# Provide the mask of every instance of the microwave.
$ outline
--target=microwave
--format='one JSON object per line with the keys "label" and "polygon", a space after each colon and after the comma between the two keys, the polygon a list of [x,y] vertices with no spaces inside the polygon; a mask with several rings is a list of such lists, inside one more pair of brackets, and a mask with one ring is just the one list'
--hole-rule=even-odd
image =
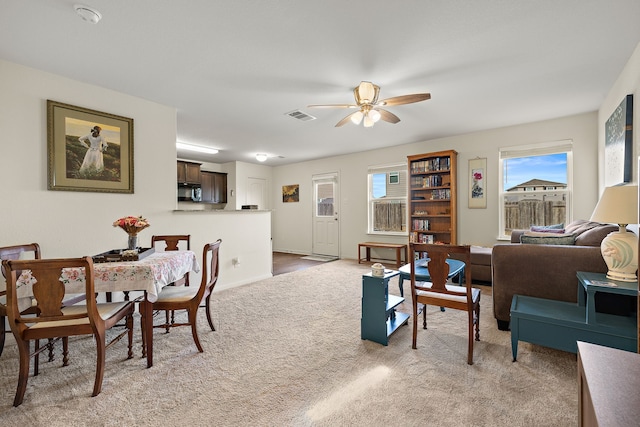
{"label": "microwave", "polygon": [[202,200],[202,192],[201,187],[187,186],[178,186],[178,192],[177,197],[178,201],[201,202]]}

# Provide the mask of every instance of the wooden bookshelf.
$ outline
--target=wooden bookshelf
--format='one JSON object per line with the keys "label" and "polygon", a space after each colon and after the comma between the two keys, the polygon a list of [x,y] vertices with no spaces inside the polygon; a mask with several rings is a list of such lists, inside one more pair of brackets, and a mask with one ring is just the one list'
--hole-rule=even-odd
{"label": "wooden bookshelf", "polygon": [[457,152],[453,150],[444,151],[408,156],[409,192],[409,242],[420,243],[438,243],[457,244]]}

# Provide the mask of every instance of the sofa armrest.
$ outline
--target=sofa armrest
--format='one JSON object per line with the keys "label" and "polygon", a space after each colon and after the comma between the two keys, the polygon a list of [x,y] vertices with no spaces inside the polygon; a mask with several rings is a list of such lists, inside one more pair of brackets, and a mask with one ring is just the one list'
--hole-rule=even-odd
{"label": "sofa armrest", "polygon": [[599,247],[579,246],[567,245],[506,244],[494,246],[492,256],[492,285],[494,317],[500,322],[510,322],[510,309],[513,296],[517,294],[562,301],[577,302],[578,281],[576,277],[576,271],[585,271],[607,273],[607,268]]}
{"label": "sofa armrest", "polygon": [[511,235],[511,243],[520,243],[520,237],[528,230],[519,229],[517,230],[512,230]]}

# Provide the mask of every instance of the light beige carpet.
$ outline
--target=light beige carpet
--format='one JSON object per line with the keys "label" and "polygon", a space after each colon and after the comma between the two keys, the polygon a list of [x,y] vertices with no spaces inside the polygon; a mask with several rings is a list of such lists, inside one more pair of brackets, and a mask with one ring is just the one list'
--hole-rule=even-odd
{"label": "light beige carpet", "polygon": [[[575,355],[520,343],[518,363],[511,362],[510,333],[497,330],[492,313],[490,288],[482,287],[481,341],[475,345],[475,365],[466,365],[466,313],[449,310],[443,313],[436,307],[429,307],[430,330],[418,330],[418,350],[411,350],[411,326],[402,327],[392,336],[388,347],[360,339],[361,276],[369,267],[347,260],[340,260],[213,294],[217,333],[209,330],[201,308],[199,330],[205,353],[197,353],[188,328],[177,328],[167,335],[158,330],[154,336],[154,368],[146,369],[145,360],[140,358],[140,337],[136,334],[136,358],[125,361],[126,344],[123,340],[107,351],[107,363],[102,394],[92,398],[96,348],[91,337],[71,340],[71,366],[62,368],[59,354],[56,361],[42,363],[40,376],[30,377],[24,403],[18,408],[11,407],[17,381],[17,350],[11,334],[0,360],[0,425],[16,426],[420,426],[576,426],[578,406]],[[397,279],[392,279],[391,293],[398,294]],[[409,295],[409,283],[405,280],[405,295]]]}

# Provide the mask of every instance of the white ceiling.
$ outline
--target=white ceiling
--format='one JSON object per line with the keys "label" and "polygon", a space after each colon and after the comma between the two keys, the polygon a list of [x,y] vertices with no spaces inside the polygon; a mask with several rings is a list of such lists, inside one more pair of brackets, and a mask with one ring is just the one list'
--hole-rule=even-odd
{"label": "white ceiling", "polygon": [[[321,0],[317,1],[293,0],[88,0],[84,3],[102,12],[103,20],[96,25],[83,21],[73,9],[74,0],[0,0],[0,58],[177,108],[178,140],[220,149],[218,155],[198,157],[179,152],[179,157],[220,163],[236,160],[255,163],[255,153],[269,153],[268,165],[277,165],[420,141],[597,110],[640,40],[640,0]],[[333,126],[352,110],[307,108],[308,104],[353,103],[353,88],[365,79],[381,86],[380,99],[413,93],[431,92],[432,100],[388,108],[402,120],[397,125],[381,122],[369,129],[349,124],[337,129]],[[304,123],[284,114],[299,109],[318,118]]]}

